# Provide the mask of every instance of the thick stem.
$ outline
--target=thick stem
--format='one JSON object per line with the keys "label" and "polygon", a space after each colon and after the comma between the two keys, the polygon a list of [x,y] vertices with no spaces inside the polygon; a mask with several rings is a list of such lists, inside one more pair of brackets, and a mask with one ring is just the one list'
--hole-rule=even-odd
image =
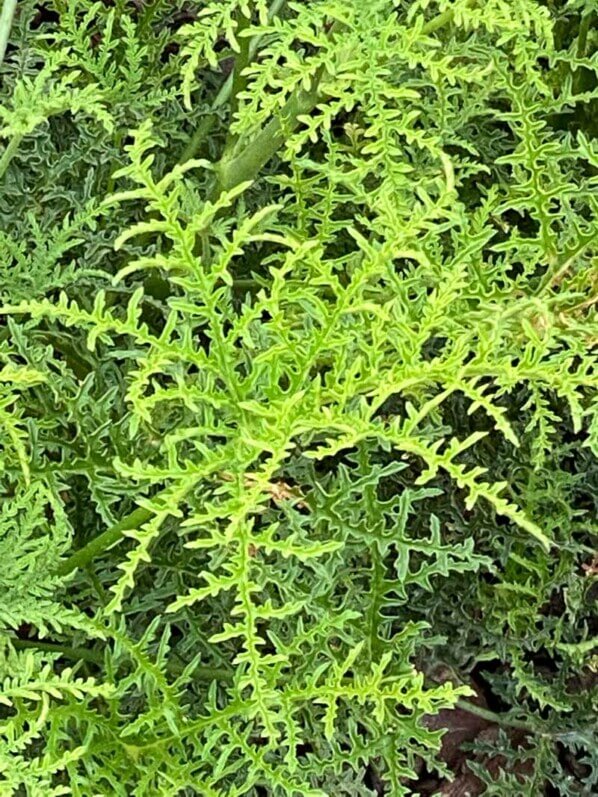
{"label": "thick stem", "polygon": [[2,7],[2,11],[0,15],[0,66],[4,59],[17,4],[17,0],[4,0]]}
{"label": "thick stem", "polygon": [[2,178],[16,153],[24,136],[18,134],[14,134],[5,149],[0,160],[0,179]]}
{"label": "thick stem", "polygon": [[121,540],[125,532],[129,530],[137,529],[151,518],[152,514],[149,510],[138,508],[104,532],[93,539],[86,545],[74,553],[57,568],[57,574],[64,576],[69,574],[75,570],[86,565],[103,552]]}
{"label": "thick stem", "polygon": [[283,108],[280,117],[272,119],[257,135],[241,154],[231,160],[224,158],[218,166],[219,186],[221,191],[232,189],[241,183],[255,179],[260,170],[273,156],[299,124],[299,117],[312,111],[323,96],[320,89],[320,83],[325,71],[322,66],[314,77],[308,91],[301,90],[293,94]]}
{"label": "thick stem", "polygon": [[[311,113],[317,105],[326,97],[321,88],[321,83],[326,74],[326,69],[322,66],[313,78],[309,89],[297,88],[286,103],[278,117],[271,119],[239,155],[231,159],[224,155],[217,168],[219,180],[218,191],[230,190],[243,182],[254,180],[263,166],[269,161],[299,124],[299,117]],[[449,10],[432,19],[422,27],[422,34],[427,35],[450,23],[454,15],[453,11]],[[342,27],[340,23],[336,22],[329,28],[331,36]],[[470,0],[469,5],[473,5],[476,0]]]}
{"label": "thick stem", "polygon": [[[179,163],[183,163],[196,156],[200,147],[215,125],[218,118],[217,113],[228,101],[233,93],[234,73],[231,73],[220,89],[207,116],[202,119],[179,159]],[[257,36],[249,40],[249,56],[247,64],[253,60],[264,36]],[[279,14],[287,0],[274,0],[269,11],[270,20]]]}

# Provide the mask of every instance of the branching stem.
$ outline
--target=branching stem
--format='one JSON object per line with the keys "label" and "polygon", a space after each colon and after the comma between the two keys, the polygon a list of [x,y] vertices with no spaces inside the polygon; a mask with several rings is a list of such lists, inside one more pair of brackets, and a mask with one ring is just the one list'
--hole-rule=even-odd
{"label": "branching stem", "polygon": [[[321,85],[327,71],[322,65],[314,76],[308,89],[304,89],[302,85],[297,87],[284,106],[280,114],[269,121],[240,154],[232,158],[225,152],[217,167],[219,181],[218,190],[223,191],[230,190],[243,182],[254,180],[261,170],[275,154],[299,125],[301,116],[309,114],[326,97]],[[450,23],[454,15],[453,10],[448,10],[431,20],[422,27],[422,34],[426,35]],[[336,21],[330,28],[329,32],[331,36],[342,26]]]}
{"label": "branching stem", "polygon": [[[323,96],[320,85],[325,73],[325,68],[321,67],[313,78],[309,89],[298,88],[290,97],[279,116],[271,120],[239,155],[231,159],[224,157],[218,165],[219,183],[219,190],[229,190],[244,181],[254,179],[261,169],[284,143],[288,135],[299,125],[299,117],[312,111]],[[148,510],[139,508],[105,531],[63,562],[58,571],[60,575],[66,575],[87,564],[110,547],[120,541],[126,531],[136,529],[149,520],[152,515]],[[427,34],[450,22],[453,16],[452,10],[442,13],[422,27],[422,33]],[[230,81],[230,88],[223,89],[215,102],[225,101],[230,95],[234,82],[234,74],[225,85]],[[283,0],[273,3],[271,14],[278,13],[283,4]],[[330,29],[332,34],[339,24],[335,23]],[[257,48],[257,41],[253,39],[253,46]],[[251,47],[247,53],[251,56]]]}
{"label": "branching stem", "polygon": [[[192,158],[196,157],[200,147],[215,125],[218,118],[218,112],[229,100],[234,90],[234,71],[228,77],[219,91],[208,113],[201,121],[180,157],[179,162],[183,163]],[[249,52],[246,66],[252,61],[264,36],[256,36],[249,40],[248,48]],[[273,18],[280,13],[286,3],[286,0],[274,0],[269,11],[269,19]]]}

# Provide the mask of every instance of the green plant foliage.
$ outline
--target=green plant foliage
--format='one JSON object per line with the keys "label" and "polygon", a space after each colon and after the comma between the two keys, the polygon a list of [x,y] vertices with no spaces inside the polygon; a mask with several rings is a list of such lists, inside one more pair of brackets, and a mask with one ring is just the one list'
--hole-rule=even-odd
{"label": "green plant foliage", "polygon": [[[500,734],[473,742],[471,769],[485,794],[590,795],[598,782],[596,747],[595,535],[598,486],[598,144],[597,17],[592,1],[476,0],[205,0],[201,2],[26,0],[16,10],[0,75],[0,448],[0,795],[252,795],[419,795],[422,768],[439,783],[452,777],[429,719],[456,706],[474,712],[472,683],[483,681]],[[483,763],[500,755],[499,774]]]}

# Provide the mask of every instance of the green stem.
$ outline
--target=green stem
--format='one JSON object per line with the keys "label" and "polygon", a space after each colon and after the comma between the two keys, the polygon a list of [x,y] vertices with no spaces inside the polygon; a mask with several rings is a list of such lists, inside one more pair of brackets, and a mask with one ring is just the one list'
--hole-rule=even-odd
{"label": "green stem", "polygon": [[124,518],[93,539],[86,545],[74,553],[57,568],[57,574],[63,576],[67,575],[77,569],[85,566],[96,557],[121,540],[126,531],[137,529],[152,517],[152,512],[142,508],[138,508]]}
{"label": "green stem", "polygon": [[[578,59],[582,59],[586,55],[587,38],[590,27],[590,22],[592,14],[593,13],[589,12],[583,16],[581,20],[577,39],[576,56]],[[576,94],[581,90],[583,81],[583,73],[581,68],[576,68],[573,78],[572,94]]]}
{"label": "green stem", "polygon": [[[233,81],[229,79],[224,85],[216,100],[207,116],[204,117],[196,129],[181,155],[178,162],[182,164],[195,157],[198,152],[201,145],[214,127],[218,117],[216,113],[217,109],[216,102],[221,95],[225,93],[228,94]],[[228,88],[228,91],[223,91]]]}
{"label": "green stem", "polygon": [[[541,296],[552,288],[558,285],[579,256],[583,253],[588,246],[594,243],[595,239],[595,231],[593,228],[590,233],[581,233],[578,240],[575,245],[566,251],[562,259],[547,270],[539,285],[536,296]],[[595,210],[598,205],[595,204]]]}
{"label": "green stem", "polygon": [[[77,648],[56,643],[33,640],[24,640],[16,638],[10,638],[11,645],[17,650],[36,650],[62,656],[68,659],[86,661],[102,667],[104,661],[103,656],[91,650],[84,648]],[[221,668],[216,668],[205,666],[198,666],[193,671],[193,675],[201,680],[231,682],[234,676],[234,672]],[[169,665],[168,672],[175,677],[181,674],[185,667]]]}
{"label": "green stem", "polygon": [[[560,732],[541,727],[540,723],[536,726],[519,720],[511,719],[502,714],[497,713],[468,702],[459,698],[456,703],[456,707],[469,713],[480,717],[490,722],[500,726],[513,728],[524,731],[531,735],[540,736],[547,739],[551,739],[555,741],[567,739],[568,731]],[[585,729],[581,732],[585,733]]]}
{"label": "green stem", "polygon": [[[215,99],[207,116],[201,121],[179,159],[179,163],[184,163],[197,155],[200,147],[215,125],[218,118],[217,113],[228,101],[233,93],[234,73],[231,73],[222,86]],[[264,36],[257,36],[249,41],[249,55],[247,64],[253,60]],[[269,11],[269,20],[280,13],[287,0],[274,0]]]}
{"label": "green stem", "polygon": [[18,150],[23,137],[21,134],[14,134],[5,149],[0,160],[0,179],[3,177],[10,163]]}
{"label": "green stem", "polygon": [[587,39],[590,23],[591,13],[586,13],[582,18],[580,25],[577,43],[577,50],[576,54],[578,58],[584,57],[586,49]]}
{"label": "green stem", "polygon": [[2,7],[2,11],[0,15],[0,66],[4,59],[9,38],[12,27],[13,20],[17,4],[17,0],[4,0]]}
{"label": "green stem", "polygon": [[[232,75],[231,96],[229,115],[229,130],[224,150],[225,154],[233,151],[238,135],[231,133],[231,127],[238,109],[240,102],[240,94],[246,86],[247,82],[247,78],[244,72],[250,61],[252,56],[251,51],[251,40],[249,37],[241,36],[239,44],[240,49],[235,59],[234,67]],[[250,21],[240,10],[238,16],[237,33],[241,33],[249,27]]]}
{"label": "green stem", "polygon": [[24,640],[16,638],[11,638],[10,641],[13,647],[17,650],[25,650],[32,649],[50,653],[58,654],[69,659],[88,661],[99,665],[103,665],[103,657],[91,650],[84,648],[76,648],[56,643],[46,642],[35,640]]}
{"label": "green stem", "polygon": [[[217,172],[219,179],[218,191],[230,190],[243,182],[254,180],[263,166],[269,161],[299,124],[299,117],[309,114],[326,97],[320,85],[326,74],[326,70],[323,65],[313,77],[309,89],[297,88],[283,108],[279,116],[270,120],[266,125],[237,157],[229,158],[225,154],[217,166]],[[422,34],[427,35],[448,24],[453,18],[454,12],[449,10],[432,19],[422,27]],[[329,30],[331,35],[342,26],[336,21]],[[468,4],[473,4],[474,0]]]}
{"label": "green stem", "polygon": [[[450,9],[435,17],[423,26],[422,31],[423,34],[427,35],[436,31],[452,21],[454,14],[453,10]],[[466,4],[468,5],[472,5],[472,1]]]}
{"label": "green stem", "polygon": [[462,699],[457,699],[456,706],[460,709],[477,716],[497,725],[519,729],[531,733],[537,733],[538,731],[525,722],[511,719],[502,715],[476,705]]}
{"label": "green stem", "polygon": [[309,89],[295,92],[289,99],[283,108],[279,117],[272,119],[257,135],[241,154],[231,159],[224,158],[218,165],[219,187],[221,191],[230,190],[243,182],[253,180],[262,168],[285,142],[288,136],[299,126],[299,116],[310,113],[324,96],[320,88],[320,82],[326,70],[322,66],[313,78]]}
{"label": "green stem", "polygon": [[139,28],[139,33],[143,36],[147,35],[151,26],[158,9],[162,4],[161,0],[149,0],[148,4],[144,4],[143,10],[140,17]]}

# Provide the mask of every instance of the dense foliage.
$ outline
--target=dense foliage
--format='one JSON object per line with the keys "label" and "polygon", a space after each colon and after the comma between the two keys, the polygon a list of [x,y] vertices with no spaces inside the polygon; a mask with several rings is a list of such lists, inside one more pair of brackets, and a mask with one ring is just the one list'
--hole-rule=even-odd
{"label": "dense foliage", "polygon": [[478,793],[502,795],[591,795],[598,787],[595,718],[595,541],[598,486],[598,219],[598,18],[593,0],[43,0],[4,1],[6,50],[1,71],[0,240],[0,795],[273,795],[398,795],[443,793],[453,774],[439,745],[455,708],[487,721],[489,731],[470,741],[469,766]]}

